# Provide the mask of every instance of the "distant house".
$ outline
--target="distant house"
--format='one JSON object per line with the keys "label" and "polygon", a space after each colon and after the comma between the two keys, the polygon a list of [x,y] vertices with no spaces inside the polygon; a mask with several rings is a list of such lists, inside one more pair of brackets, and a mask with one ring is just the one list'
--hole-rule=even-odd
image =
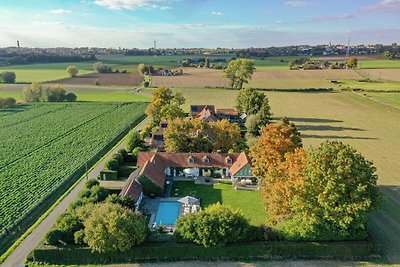
{"label": "distant house", "polygon": [[226,119],[233,123],[234,122],[241,123],[241,120],[239,114],[236,109],[228,108],[216,109],[215,106],[211,105],[191,105],[190,109],[190,113],[191,117],[201,119],[204,121],[208,122]]}
{"label": "distant house", "polygon": [[187,177],[205,176],[211,171],[220,174],[222,178],[229,179],[235,182],[245,179],[250,179],[258,183],[258,179],[251,172],[251,162],[249,158],[244,152],[240,153],[173,153],[151,152],[139,152],[137,163],[138,169],[128,178],[126,189],[121,192],[121,196],[129,196],[134,189],[129,190],[129,186],[135,179],[143,188],[143,193],[148,196],[152,195],[159,196],[163,195],[165,184],[168,177],[186,176],[183,169],[189,174],[195,174]]}
{"label": "distant house", "polygon": [[168,122],[166,121],[161,121],[159,127],[159,131],[156,132],[152,134],[151,141],[151,145],[153,148],[162,149],[164,148],[164,132],[165,130],[168,126]]}

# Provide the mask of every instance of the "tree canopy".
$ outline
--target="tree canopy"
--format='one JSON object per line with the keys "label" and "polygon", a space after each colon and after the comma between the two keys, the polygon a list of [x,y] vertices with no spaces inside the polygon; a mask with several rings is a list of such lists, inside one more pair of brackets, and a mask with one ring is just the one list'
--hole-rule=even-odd
{"label": "tree canopy", "polygon": [[42,85],[39,83],[33,83],[28,87],[24,87],[22,91],[23,100],[27,102],[37,102],[41,101],[43,92]]}
{"label": "tree canopy", "polygon": [[146,222],[143,216],[120,206],[120,205],[106,202],[106,203],[97,204],[93,209],[89,217],[84,222],[84,240],[94,252],[125,252],[137,245],[143,242],[146,236]]}
{"label": "tree canopy", "polygon": [[79,71],[79,69],[75,66],[70,66],[66,69],[67,71],[71,78],[72,77],[76,77]]}
{"label": "tree canopy", "polygon": [[6,83],[10,84],[15,83],[16,79],[16,75],[15,72],[6,71],[1,73],[0,74],[0,82]]}
{"label": "tree canopy", "polygon": [[244,83],[248,83],[248,82],[251,78],[254,71],[254,61],[249,59],[242,58],[242,59],[231,60],[228,65],[224,72],[226,79],[227,77],[230,81],[230,86],[233,88],[237,89],[241,89],[242,88]]}
{"label": "tree canopy", "polygon": [[183,117],[184,113],[181,107],[184,104],[185,100],[181,93],[173,93],[171,89],[164,87],[160,87],[152,92],[152,100],[146,110],[146,114],[151,118],[151,126],[155,127],[159,126],[160,121],[166,119],[174,119],[178,117]]}
{"label": "tree canopy", "polygon": [[224,245],[228,243],[237,242],[245,239],[249,230],[249,222],[239,210],[235,210],[227,206],[218,203],[209,206],[205,209],[197,213],[187,215],[179,218],[176,225],[176,234],[180,237],[198,244],[208,247],[219,245]]}
{"label": "tree canopy", "polygon": [[348,59],[347,64],[348,67],[352,69],[357,68],[358,64],[358,59],[355,57],[351,57],[353,58]]}

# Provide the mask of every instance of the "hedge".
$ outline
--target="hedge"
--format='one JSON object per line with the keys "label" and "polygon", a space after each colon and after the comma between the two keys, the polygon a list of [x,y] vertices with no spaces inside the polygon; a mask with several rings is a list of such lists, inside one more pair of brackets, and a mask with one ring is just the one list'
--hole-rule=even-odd
{"label": "hedge", "polygon": [[109,170],[102,170],[100,173],[100,180],[118,180],[118,175],[117,171]]}
{"label": "hedge", "polygon": [[207,248],[189,243],[184,244],[180,243],[146,244],[136,247],[125,253],[92,253],[89,247],[67,247],[41,246],[34,250],[27,259],[30,261],[41,262],[51,264],[79,265],[82,264],[108,264],[144,262],[165,261],[177,261],[200,260],[214,261],[221,260],[255,260],[260,259],[264,260],[281,259],[305,259],[360,260],[375,259],[380,257],[378,247],[371,242],[367,241],[333,242],[281,242],[259,242],[231,244],[226,246],[220,246]]}
{"label": "hedge", "polygon": [[129,177],[131,174],[132,173],[137,169],[137,166],[120,166],[118,169],[118,177]]}

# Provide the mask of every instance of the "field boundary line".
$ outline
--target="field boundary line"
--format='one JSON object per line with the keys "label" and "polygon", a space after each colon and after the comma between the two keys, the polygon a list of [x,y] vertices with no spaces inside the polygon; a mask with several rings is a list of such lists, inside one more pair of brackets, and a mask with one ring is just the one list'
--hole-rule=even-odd
{"label": "field boundary line", "polygon": [[360,95],[360,94],[356,92],[351,92],[354,94],[358,96],[364,97],[365,98],[371,101],[373,101],[380,104],[396,109],[396,110],[400,110],[400,108],[391,104],[387,103],[377,99],[375,99],[372,97],[368,96],[364,94]]}
{"label": "field boundary line", "polygon": [[[0,256],[0,264],[4,262],[7,258],[25,239],[33,230],[37,228],[37,227],[60,203],[82,180],[86,178],[87,173],[91,172],[98,164],[102,161],[117,147],[127,138],[129,132],[119,141],[106,153],[94,164],[70,187],[68,189],[61,197],[57,199],[55,203],[44,213],[40,216],[38,220],[30,227],[28,229],[20,238],[18,238],[6,252]],[[145,120],[146,120],[147,116],[144,116],[144,118],[136,124],[136,126],[131,129],[136,129],[136,127]]]}

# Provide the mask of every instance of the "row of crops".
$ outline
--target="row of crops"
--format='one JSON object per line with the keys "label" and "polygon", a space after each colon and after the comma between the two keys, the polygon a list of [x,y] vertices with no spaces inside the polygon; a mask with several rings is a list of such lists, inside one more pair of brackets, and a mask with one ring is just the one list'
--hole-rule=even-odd
{"label": "row of crops", "polygon": [[67,104],[63,103],[55,104],[45,103],[28,108],[21,112],[10,113],[0,117],[0,178],[0,236],[11,231],[19,222],[47,196],[67,179],[88,160],[100,152],[123,131],[132,123],[141,117],[146,106],[145,103],[114,104],[106,103],[73,103]]}

